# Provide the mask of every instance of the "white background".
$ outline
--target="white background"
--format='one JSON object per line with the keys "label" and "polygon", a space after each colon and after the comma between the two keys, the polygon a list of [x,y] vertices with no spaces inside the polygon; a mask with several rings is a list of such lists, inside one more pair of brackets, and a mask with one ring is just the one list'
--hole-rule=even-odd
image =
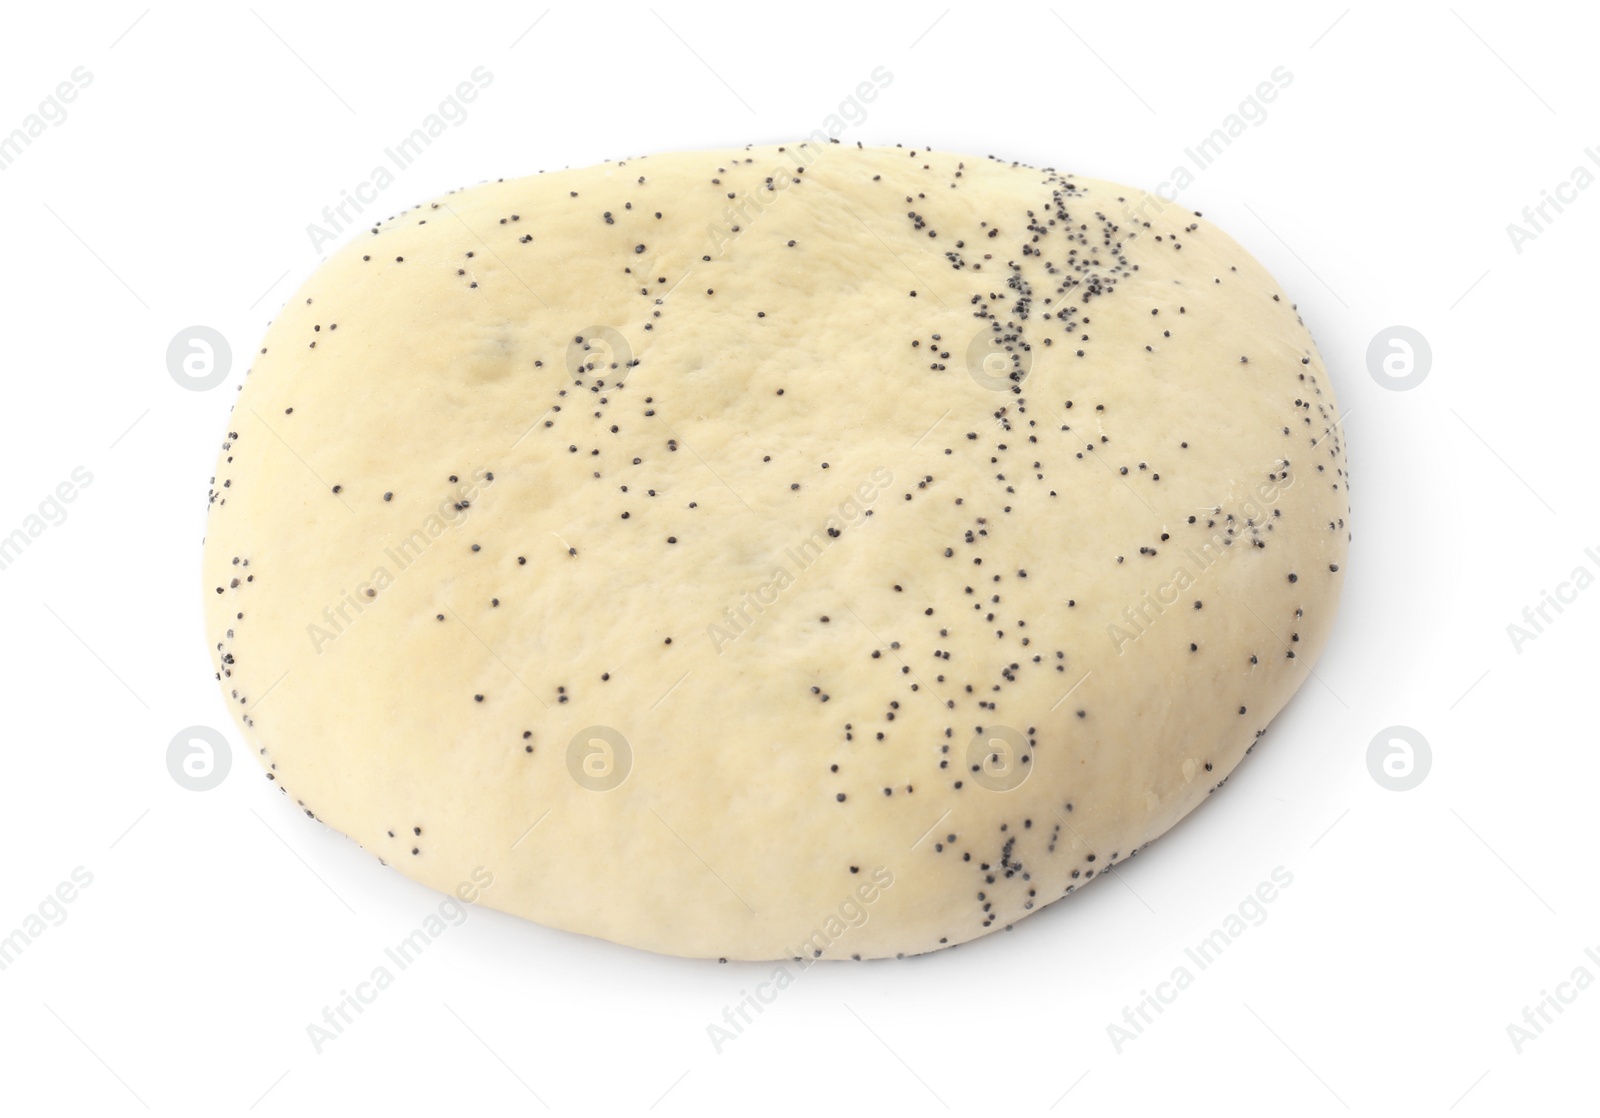
{"label": "white background", "polygon": [[[1562,1109],[1591,1095],[1600,985],[1584,990],[1519,1054],[1506,1027],[1581,966],[1600,978],[1600,906],[1594,886],[1595,678],[1600,589],[1587,589],[1519,650],[1506,629],[1581,566],[1600,575],[1593,474],[1598,186],[1583,191],[1518,252],[1506,229],[1600,148],[1592,42],[1574,7],[1266,5],[915,6],[842,4],[617,7],[260,4],[8,8],[0,83],[0,136],[17,126],[80,65],[93,82],[1,175],[5,397],[0,413],[0,536],[18,527],[79,466],[94,480],[0,577],[7,719],[0,793],[0,937],[81,866],[94,880],[0,975],[0,1108],[9,1113],[335,1114],[558,1112],[1111,1112],[1492,1114]],[[880,65],[894,80],[842,139],[997,155],[1154,188],[1279,65],[1294,77],[1270,109],[1180,196],[1260,256],[1296,298],[1326,357],[1343,407],[1354,482],[1353,548],[1337,635],[1311,680],[1215,800],[1105,883],[982,941],[915,961],[814,967],[718,1054],[706,1028],[771,968],[664,959],[474,909],[319,1055],[305,1029],[435,908],[439,899],[300,814],[260,776],[220,700],[202,639],[198,567],[208,480],[229,407],[265,323],[319,261],[305,231],[478,65],[494,74],[489,90],[379,201],[377,217],[473,181],[657,150],[792,140],[810,132]],[[1278,866],[1294,881],[1236,943],[1119,1053],[1107,1030]],[[215,726],[233,743],[233,773],[213,792],[188,792],[167,775],[168,741],[192,724]],[[237,359],[223,387],[194,393],[168,375],[168,341],[196,323],[222,331]],[[1368,770],[1368,742],[1390,725],[1411,726],[1431,744],[1431,769],[1412,791],[1388,791]],[[1426,335],[1433,363],[1420,387],[1395,392],[1369,373],[1368,343],[1396,324]]]}

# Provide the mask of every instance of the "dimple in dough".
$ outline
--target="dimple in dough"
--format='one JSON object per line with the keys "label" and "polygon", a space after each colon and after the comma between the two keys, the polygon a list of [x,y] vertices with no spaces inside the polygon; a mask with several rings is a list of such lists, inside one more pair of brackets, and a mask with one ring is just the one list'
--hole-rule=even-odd
{"label": "dimple in dough", "polygon": [[882,957],[931,951],[1000,929],[1084,886],[1164,832],[1219,787],[1311,670],[1333,623],[1348,542],[1345,452],[1329,378],[1293,302],[1254,259],[1200,216],[1141,191],[1049,170],[917,149],[808,144],[660,155],[480,185],[403,212],[329,257],[272,323],[235,407],[211,493],[203,576],[209,638],[224,695],[270,777],[300,808],[442,892],[490,879],[478,902],[552,926],[674,955],[747,959]]}

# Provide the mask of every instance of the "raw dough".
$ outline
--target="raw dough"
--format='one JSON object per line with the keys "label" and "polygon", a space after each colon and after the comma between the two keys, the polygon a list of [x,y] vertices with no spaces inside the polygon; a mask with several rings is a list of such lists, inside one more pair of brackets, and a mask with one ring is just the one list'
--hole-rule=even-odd
{"label": "raw dough", "polygon": [[213,485],[204,563],[208,632],[225,695],[269,775],[298,805],[409,875],[446,893],[491,876],[478,901],[553,926],[676,955],[749,959],[888,956],[929,951],[1001,928],[1086,884],[1163,833],[1219,786],[1310,671],[1334,620],[1348,540],[1345,452],[1330,382],[1292,301],[1244,250],[1196,214],[1127,187],[967,155],[811,144],[663,155],[480,185],[402,213],[328,258],[272,324],[237,403]]}

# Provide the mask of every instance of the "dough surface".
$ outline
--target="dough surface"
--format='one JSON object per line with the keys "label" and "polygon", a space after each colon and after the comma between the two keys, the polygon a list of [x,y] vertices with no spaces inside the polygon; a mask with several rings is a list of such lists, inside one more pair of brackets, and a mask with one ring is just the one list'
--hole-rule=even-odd
{"label": "dough surface", "polygon": [[1168,829],[1220,785],[1308,674],[1333,623],[1348,542],[1345,454],[1331,383],[1292,301],[1252,257],[1200,216],[1141,191],[1052,171],[919,149],[806,144],[660,155],[480,185],[400,213],[329,257],[272,322],[236,405],[212,487],[203,569],[208,637],[225,697],[269,776],[297,805],[406,874],[446,893],[492,877],[477,901],[549,925],[673,955],[754,959],[881,957],[930,951],[997,930],[1094,880]]}

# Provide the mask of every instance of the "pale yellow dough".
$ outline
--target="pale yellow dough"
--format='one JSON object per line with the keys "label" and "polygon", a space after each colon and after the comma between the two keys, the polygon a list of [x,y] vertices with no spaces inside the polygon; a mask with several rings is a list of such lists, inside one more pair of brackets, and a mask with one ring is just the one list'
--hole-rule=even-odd
{"label": "pale yellow dough", "polygon": [[741,959],[879,957],[930,951],[999,929],[1081,887],[1167,830],[1221,783],[1311,670],[1335,617],[1348,539],[1345,449],[1325,368],[1288,295],[1244,250],[1202,218],[1143,192],[1070,175],[924,150],[806,145],[660,155],[476,186],[404,212],[328,258],[273,322],[240,395],[213,484],[204,566],[208,635],[224,693],[269,775],[301,807],[413,878],[446,892],[491,878],[477,901],[552,926],[676,955]]}

